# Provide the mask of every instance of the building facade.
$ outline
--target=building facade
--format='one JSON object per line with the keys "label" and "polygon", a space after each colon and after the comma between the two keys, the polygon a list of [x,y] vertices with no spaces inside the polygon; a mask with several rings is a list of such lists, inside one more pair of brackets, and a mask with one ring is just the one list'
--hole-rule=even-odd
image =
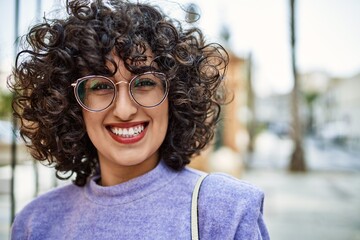
{"label": "building facade", "polygon": [[342,144],[351,149],[360,150],[360,93],[359,91],[360,87],[360,73],[352,77],[341,79],[332,79],[327,92],[322,93],[314,103],[314,118],[317,135],[325,141],[334,141]]}

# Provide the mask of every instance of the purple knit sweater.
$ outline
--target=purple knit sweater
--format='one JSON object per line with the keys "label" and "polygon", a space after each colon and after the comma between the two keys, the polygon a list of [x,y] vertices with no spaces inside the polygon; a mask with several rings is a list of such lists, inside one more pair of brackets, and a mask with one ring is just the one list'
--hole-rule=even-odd
{"label": "purple knit sweater", "polygon": [[[98,177],[94,177],[83,187],[68,185],[51,191],[37,198],[28,205],[18,214],[12,227],[12,239],[116,239],[165,239],[191,239],[190,224],[191,195],[196,181],[202,173],[198,171],[188,168],[178,172],[169,169],[162,161],[156,168],[146,174],[119,185],[108,187],[103,187],[96,184]],[[199,229],[200,239],[245,239],[249,240],[262,239],[270,239],[262,217],[263,193],[253,186],[224,174],[216,174],[209,175],[204,181],[199,194]]]}

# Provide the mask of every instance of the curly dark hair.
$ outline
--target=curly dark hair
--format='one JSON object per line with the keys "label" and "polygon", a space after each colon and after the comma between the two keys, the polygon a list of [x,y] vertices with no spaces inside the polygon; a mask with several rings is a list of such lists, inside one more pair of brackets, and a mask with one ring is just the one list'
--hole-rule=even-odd
{"label": "curly dark hair", "polygon": [[34,158],[55,166],[57,178],[68,179],[75,173],[74,183],[82,187],[98,167],[97,151],[86,133],[81,108],[76,102],[71,85],[77,78],[90,74],[99,74],[110,76],[116,74],[105,65],[109,62],[117,69],[117,64],[110,53],[114,53],[125,62],[126,69],[135,74],[149,70],[137,62],[146,59],[145,51],[149,49],[153,54],[158,70],[166,74],[170,82],[170,88],[168,96],[169,106],[169,125],[165,139],[160,148],[160,156],[168,166],[176,170],[180,169],[190,162],[190,158],[198,153],[210,142],[214,135],[214,128],[219,118],[220,107],[223,102],[221,91],[223,79],[228,63],[228,54],[222,46],[214,43],[206,44],[202,32],[194,26],[184,29],[179,21],[169,18],[157,7],[146,4],[117,1],[104,2],[100,0],[91,1],[85,0],[66,1],[68,16],[64,19],[44,19],[43,23],[33,26],[25,37],[26,43],[22,51],[18,53],[12,77],[7,83],[16,96],[13,102],[14,115],[21,120],[20,132]]}

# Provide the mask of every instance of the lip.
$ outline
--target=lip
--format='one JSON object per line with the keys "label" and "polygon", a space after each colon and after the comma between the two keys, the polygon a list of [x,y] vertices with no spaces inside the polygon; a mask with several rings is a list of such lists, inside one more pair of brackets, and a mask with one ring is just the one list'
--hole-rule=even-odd
{"label": "lip", "polygon": [[[133,122],[129,123],[116,123],[107,125],[106,128],[108,131],[110,135],[115,141],[120,143],[123,144],[133,144],[138,142],[142,140],[146,134],[148,125],[150,123],[146,122]],[[144,130],[139,134],[133,137],[127,137],[127,138],[119,136],[113,133],[110,129],[112,127],[125,128],[129,128],[138,125],[144,125]]]}

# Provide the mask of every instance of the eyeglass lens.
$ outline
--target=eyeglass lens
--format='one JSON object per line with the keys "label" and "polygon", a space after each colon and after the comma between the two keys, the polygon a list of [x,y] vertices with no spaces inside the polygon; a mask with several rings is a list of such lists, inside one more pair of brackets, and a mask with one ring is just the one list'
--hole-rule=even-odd
{"label": "eyeglass lens", "polygon": [[[90,76],[82,79],[78,83],[76,90],[77,98],[85,108],[95,111],[100,111],[105,109],[111,105],[115,98],[116,94],[116,84],[111,80],[102,76]],[[153,73],[140,74],[132,79],[129,84],[129,90],[133,100],[138,104],[144,107],[153,107],[158,105],[165,99],[167,91],[167,82],[164,75],[160,73]]]}

